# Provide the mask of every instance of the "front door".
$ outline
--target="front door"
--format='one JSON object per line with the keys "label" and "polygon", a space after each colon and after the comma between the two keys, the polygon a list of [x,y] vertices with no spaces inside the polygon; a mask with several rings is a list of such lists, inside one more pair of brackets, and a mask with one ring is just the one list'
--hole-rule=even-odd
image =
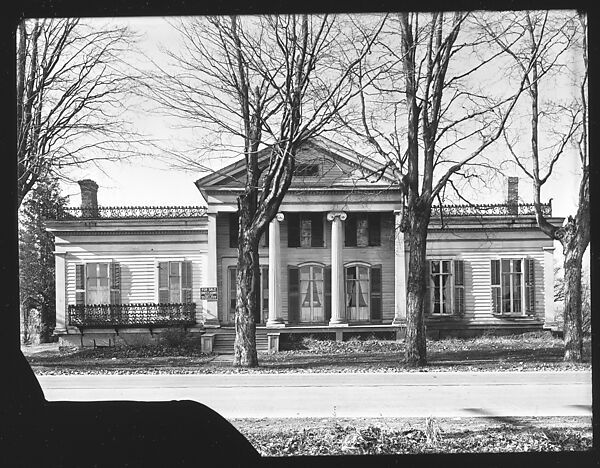
{"label": "front door", "polygon": [[370,296],[369,298],[370,286],[370,270],[368,267],[359,265],[345,267],[346,285],[346,315],[349,321],[368,321],[370,317],[369,312]]}

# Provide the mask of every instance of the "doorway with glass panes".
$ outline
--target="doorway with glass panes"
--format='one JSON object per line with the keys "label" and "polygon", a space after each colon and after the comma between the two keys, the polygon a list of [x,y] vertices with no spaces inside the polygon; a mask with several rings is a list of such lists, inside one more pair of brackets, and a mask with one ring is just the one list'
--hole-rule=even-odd
{"label": "doorway with glass panes", "polygon": [[[260,305],[258,313],[255,317],[255,324],[264,324],[268,319],[268,300],[269,296],[268,289],[269,277],[268,266],[264,265],[260,265],[260,294],[259,303]],[[230,266],[227,271],[228,273],[228,305],[224,319],[224,322],[230,324],[235,324],[236,297],[237,293],[237,268],[234,266]]]}

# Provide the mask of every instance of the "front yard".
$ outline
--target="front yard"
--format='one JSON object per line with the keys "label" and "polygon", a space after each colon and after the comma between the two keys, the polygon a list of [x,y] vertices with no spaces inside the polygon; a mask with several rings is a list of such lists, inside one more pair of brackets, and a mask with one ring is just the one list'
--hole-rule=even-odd
{"label": "front yard", "polygon": [[424,368],[412,369],[403,364],[404,342],[372,339],[362,340],[354,339],[343,342],[328,341],[305,337],[288,344],[288,350],[273,354],[259,354],[260,367],[256,369],[238,369],[231,366],[231,356],[201,354],[198,343],[188,342],[180,346],[146,346],[142,347],[53,350],[33,354],[25,347],[23,351],[36,374],[107,373],[129,374],[152,373],[242,373],[333,372],[378,372],[419,371],[440,372],[451,371],[580,370],[591,369],[591,343],[589,338],[585,340],[585,362],[576,364],[562,362],[563,342],[547,333],[531,333],[504,337],[486,336],[470,339],[428,340],[428,355],[429,365]]}
{"label": "front yard", "polygon": [[345,455],[370,455],[436,453],[545,452],[590,450],[592,446],[592,431],[591,418],[579,417],[513,418],[500,417],[493,418],[419,418],[301,419],[235,419],[230,421],[252,444],[264,456]]}

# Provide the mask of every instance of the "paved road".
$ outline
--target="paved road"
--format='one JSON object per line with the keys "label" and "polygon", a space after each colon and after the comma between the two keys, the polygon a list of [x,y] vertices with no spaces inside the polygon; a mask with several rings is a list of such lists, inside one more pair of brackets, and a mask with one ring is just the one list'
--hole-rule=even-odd
{"label": "paved road", "polygon": [[592,393],[590,372],[482,372],[436,373],[425,372],[388,374],[383,373],[345,374],[261,374],[181,375],[96,375],[38,376],[48,400],[96,401],[101,400],[128,400],[151,401],[188,399],[202,402],[228,418],[263,417],[355,417],[418,417],[425,416],[448,417],[483,416],[591,416]]}

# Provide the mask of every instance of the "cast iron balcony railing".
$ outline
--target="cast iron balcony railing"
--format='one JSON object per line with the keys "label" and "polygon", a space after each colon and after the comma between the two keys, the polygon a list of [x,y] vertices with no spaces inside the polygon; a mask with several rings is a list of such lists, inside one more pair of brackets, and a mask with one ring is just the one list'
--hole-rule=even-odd
{"label": "cast iron balcony railing", "polygon": [[103,304],[81,305],[68,305],[68,315],[69,325],[81,328],[112,328],[135,327],[152,328],[179,325],[186,326],[196,324],[196,303],[134,303],[132,304]]}
{"label": "cast iron balcony railing", "polygon": [[[489,216],[509,217],[514,216],[535,216],[535,206],[532,204],[486,204],[482,205],[442,205],[441,211],[439,205],[432,206],[431,217],[440,217],[440,210],[443,217],[466,217],[470,216],[474,217]],[[550,203],[541,205],[542,214],[547,217],[552,217],[552,208]]]}
{"label": "cast iron balcony railing", "polygon": [[146,206],[104,207],[100,206],[93,208],[69,207],[54,207],[48,210],[44,214],[46,219],[57,220],[103,219],[111,220],[126,219],[146,219],[169,218],[198,218],[204,216],[207,210],[206,207],[198,206],[175,206],[153,207]]}

